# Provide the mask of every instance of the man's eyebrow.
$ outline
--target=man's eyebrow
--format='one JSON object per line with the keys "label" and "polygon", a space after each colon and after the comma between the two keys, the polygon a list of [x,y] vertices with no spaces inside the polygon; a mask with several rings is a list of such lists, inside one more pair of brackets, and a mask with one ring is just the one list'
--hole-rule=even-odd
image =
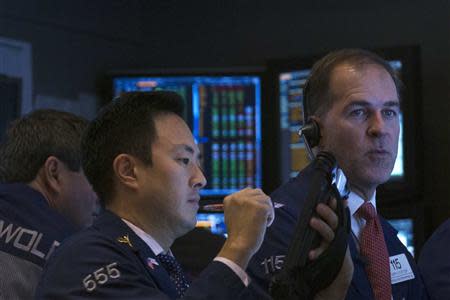
{"label": "man's eyebrow", "polygon": [[350,108],[358,106],[362,107],[366,107],[371,105],[370,104],[368,101],[362,100],[356,100],[352,101],[345,106],[346,108]]}
{"label": "man's eyebrow", "polygon": [[[178,149],[180,149],[185,151],[193,155],[195,154],[195,152],[194,148],[189,145],[185,144],[180,144],[175,147]],[[203,157],[201,153],[200,152],[197,156],[197,157],[200,161]]]}
{"label": "man's eyebrow", "polygon": [[194,154],[195,151],[194,150],[191,146],[184,144],[182,144],[181,147],[186,151],[192,154]]}
{"label": "man's eyebrow", "polygon": [[385,107],[400,107],[400,102],[397,100],[391,100],[393,101],[389,101],[384,104]]}
{"label": "man's eyebrow", "polygon": [[[369,101],[363,100],[353,100],[355,101],[351,101],[346,107],[362,106],[363,107],[371,106],[372,105]],[[392,101],[388,101],[383,104],[384,107],[398,107],[400,106],[400,102],[397,100],[390,100]]]}

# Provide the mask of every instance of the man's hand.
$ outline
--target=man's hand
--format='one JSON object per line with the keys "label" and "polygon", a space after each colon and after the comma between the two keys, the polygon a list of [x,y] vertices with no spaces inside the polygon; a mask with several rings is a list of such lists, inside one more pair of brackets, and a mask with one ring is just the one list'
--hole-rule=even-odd
{"label": "man's hand", "polygon": [[260,247],[262,243],[267,226],[274,217],[274,210],[270,199],[261,189],[255,189],[248,188],[227,196],[224,200],[224,208],[225,220],[227,227],[228,237],[218,256],[228,258],[245,270],[250,259]]}
{"label": "man's hand", "polygon": [[313,260],[323,253],[335,237],[334,233],[337,228],[338,224],[338,218],[335,212],[337,204],[336,199],[332,198],[329,203],[329,206],[322,203],[319,203],[316,208],[316,211],[320,218],[312,217],[310,221],[310,226],[318,232],[321,238],[321,242],[318,248],[311,250],[309,254],[309,259]]}
{"label": "man's hand", "polygon": [[346,254],[341,269],[338,274],[334,281],[328,287],[321,291],[315,296],[314,300],[338,300],[345,299],[347,292],[349,286],[351,282],[353,274],[353,268],[354,268],[349,249],[347,246]]}
{"label": "man's hand", "polygon": [[[334,231],[336,230],[338,223],[338,218],[334,211],[336,210],[336,199],[332,198],[329,205],[321,204],[317,206],[316,211],[320,218],[312,217],[309,225],[318,232],[321,237],[321,243],[318,248],[311,250],[308,257],[312,260],[317,258],[323,253],[334,238]],[[346,254],[341,269],[333,282],[325,289],[321,291],[315,296],[314,300],[334,300],[345,299],[347,291],[352,279],[353,273],[353,264],[348,247],[347,246]]]}

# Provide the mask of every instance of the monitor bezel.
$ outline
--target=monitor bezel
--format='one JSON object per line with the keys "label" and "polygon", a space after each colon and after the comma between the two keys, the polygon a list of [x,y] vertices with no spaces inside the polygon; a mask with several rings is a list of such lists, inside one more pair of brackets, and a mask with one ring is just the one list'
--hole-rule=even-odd
{"label": "monitor bezel", "polygon": [[[259,112],[260,110],[261,146],[260,152],[261,158],[260,164],[261,172],[261,188],[266,191],[266,186],[270,180],[269,171],[266,167],[265,161],[271,157],[271,153],[264,150],[269,148],[269,140],[264,138],[264,133],[268,126],[265,121],[270,111],[264,103],[268,101],[266,88],[267,84],[267,72],[265,67],[257,66],[238,66],[240,67],[208,68],[178,68],[156,69],[128,70],[120,70],[110,71],[99,80],[97,85],[99,88],[98,93],[101,99],[100,104],[102,106],[110,102],[114,96],[114,79],[120,77],[128,78],[141,77],[190,77],[203,76],[207,77],[248,76],[259,77],[260,81],[261,95]],[[212,204],[217,203],[221,203],[226,194],[221,195],[202,195],[200,205]],[[188,124],[191,128],[193,124]]]}

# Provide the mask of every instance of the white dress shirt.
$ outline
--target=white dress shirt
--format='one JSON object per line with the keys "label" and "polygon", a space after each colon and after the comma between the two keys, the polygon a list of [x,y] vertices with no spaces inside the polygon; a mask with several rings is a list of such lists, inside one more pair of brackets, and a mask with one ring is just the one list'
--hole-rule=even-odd
{"label": "white dress shirt", "polygon": [[[364,204],[365,200],[355,193],[350,191],[348,198],[348,206],[350,211],[351,217],[351,227],[358,251],[359,251],[359,241],[361,234],[362,230],[366,223],[365,219],[358,217],[356,213],[360,207]],[[376,190],[372,197],[369,201],[374,207],[376,212]],[[391,294],[391,300],[393,297]]]}
{"label": "white dress shirt", "polygon": [[[350,211],[351,217],[351,228],[353,234],[356,239],[357,244],[359,244],[359,241],[362,230],[367,222],[363,218],[359,217],[356,213],[360,207],[364,204],[365,200],[357,194],[351,191],[348,197],[348,206]],[[376,211],[376,193],[375,191],[372,197],[369,201],[373,205]]]}
{"label": "white dress shirt", "polygon": [[[164,250],[156,240],[150,235],[141,229],[130,222],[124,219],[122,219],[138,237],[139,237],[148,245],[155,255],[158,255],[164,252]],[[242,268],[232,261],[226,258],[222,257],[216,257],[213,261],[221,262],[227,266],[241,279],[245,286],[248,286],[250,283],[250,279],[246,272]],[[173,255],[169,249],[168,253],[163,253],[166,254]]]}

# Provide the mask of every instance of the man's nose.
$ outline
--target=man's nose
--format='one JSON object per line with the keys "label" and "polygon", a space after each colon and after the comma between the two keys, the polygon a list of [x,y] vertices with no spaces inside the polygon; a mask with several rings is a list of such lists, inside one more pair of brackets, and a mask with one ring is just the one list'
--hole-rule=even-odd
{"label": "man's nose", "polygon": [[379,111],[372,114],[372,115],[369,119],[369,124],[368,131],[368,135],[377,137],[382,136],[386,134],[386,123],[385,119],[384,119],[381,111]]}
{"label": "man's nose", "polygon": [[200,189],[205,187],[207,183],[207,181],[200,166],[195,165],[194,175],[192,176],[191,183],[191,187],[196,189]]}

